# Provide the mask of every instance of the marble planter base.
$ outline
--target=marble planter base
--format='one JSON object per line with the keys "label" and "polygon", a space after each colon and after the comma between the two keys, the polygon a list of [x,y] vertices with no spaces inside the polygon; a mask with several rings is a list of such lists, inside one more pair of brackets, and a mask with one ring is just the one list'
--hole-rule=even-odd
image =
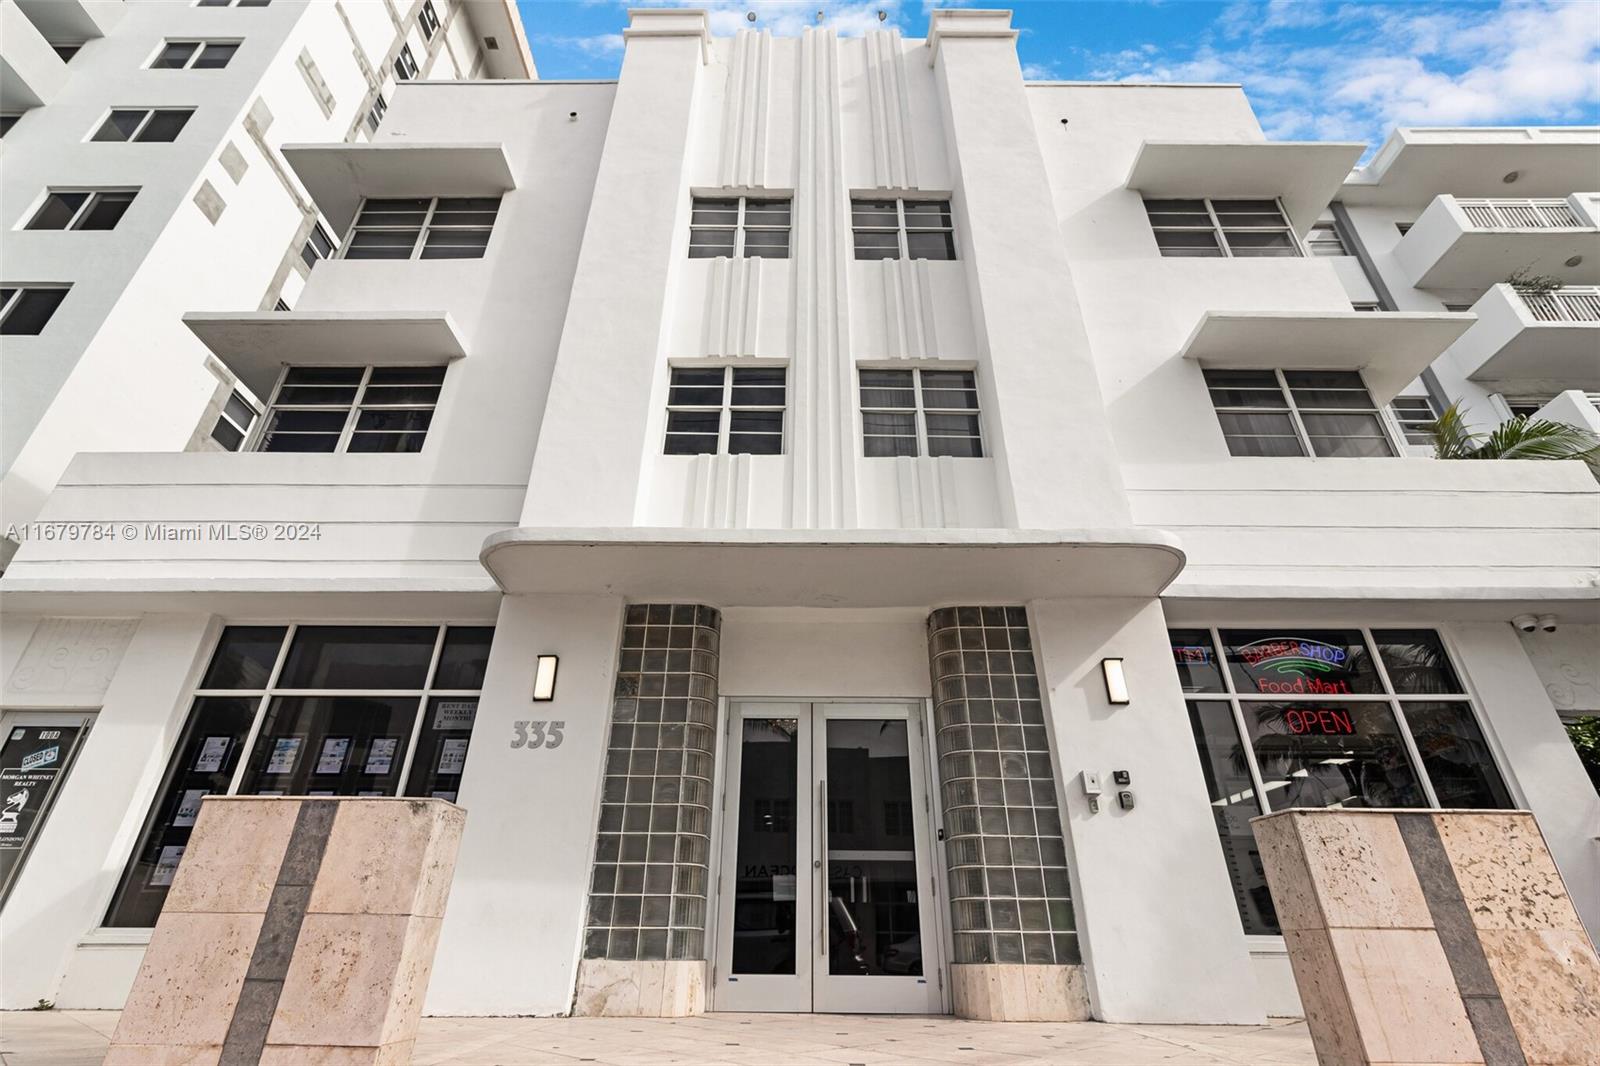
{"label": "marble planter base", "polygon": [[1292,810],[1252,820],[1318,1059],[1323,1066],[1439,1063],[1538,1066],[1600,1062],[1600,965],[1532,816],[1524,812]]}
{"label": "marble planter base", "polygon": [[577,1016],[635,1017],[685,1017],[704,1013],[706,964],[703,960],[631,961],[584,959],[580,965],[572,1015]]}
{"label": "marble planter base", "polygon": [[1091,1017],[1082,967],[1069,965],[974,964],[957,964],[950,967],[954,1013],[959,1018],[994,1021],[1085,1021]]}
{"label": "marble planter base", "polygon": [[105,1066],[388,1066],[409,1063],[466,813],[456,806],[434,799],[207,797],[104,1060]]}

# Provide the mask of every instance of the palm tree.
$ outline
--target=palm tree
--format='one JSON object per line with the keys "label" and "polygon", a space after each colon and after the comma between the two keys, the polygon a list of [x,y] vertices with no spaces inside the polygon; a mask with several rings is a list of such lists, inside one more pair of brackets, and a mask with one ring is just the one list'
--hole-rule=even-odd
{"label": "palm tree", "polygon": [[1437,459],[1482,459],[1581,460],[1592,465],[1600,464],[1600,437],[1584,429],[1556,421],[1518,416],[1503,422],[1488,433],[1473,433],[1467,425],[1459,400],[1449,406],[1429,428]]}

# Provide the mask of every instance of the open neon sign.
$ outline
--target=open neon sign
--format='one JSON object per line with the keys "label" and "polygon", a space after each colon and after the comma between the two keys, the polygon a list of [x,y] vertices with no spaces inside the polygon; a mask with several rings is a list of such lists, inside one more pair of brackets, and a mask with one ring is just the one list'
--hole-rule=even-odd
{"label": "open neon sign", "polygon": [[1356,734],[1350,710],[1324,708],[1289,709],[1282,714],[1284,722],[1290,733],[1297,735],[1348,736]]}

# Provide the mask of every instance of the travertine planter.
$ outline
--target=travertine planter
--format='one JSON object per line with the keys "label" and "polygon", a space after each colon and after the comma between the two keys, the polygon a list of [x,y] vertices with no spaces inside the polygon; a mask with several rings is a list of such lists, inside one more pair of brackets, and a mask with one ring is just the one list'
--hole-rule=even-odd
{"label": "travertine planter", "polygon": [[1600,1062],[1600,961],[1581,924],[1532,816],[1524,812],[1452,812],[1292,810],[1253,820],[1254,829],[1320,1063],[1329,1066],[1432,1063],[1545,1066]]}
{"label": "travertine planter", "polygon": [[685,1017],[703,1013],[706,963],[700,960],[635,961],[584,959],[580,965],[572,1012],[576,1016],[637,1017]]}
{"label": "travertine planter", "polygon": [[1090,1019],[1089,1005],[1082,967],[1070,965],[974,964],[957,964],[950,967],[954,1015],[962,1018],[993,1021],[1081,1021]]}
{"label": "travertine planter", "polygon": [[157,1063],[294,1066],[315,1062],[348,1066],[380,1066],[409,1063],[466,812],[446,802],[430,799],[207,797],[106,1056],[105,1066],[150,1066]]}

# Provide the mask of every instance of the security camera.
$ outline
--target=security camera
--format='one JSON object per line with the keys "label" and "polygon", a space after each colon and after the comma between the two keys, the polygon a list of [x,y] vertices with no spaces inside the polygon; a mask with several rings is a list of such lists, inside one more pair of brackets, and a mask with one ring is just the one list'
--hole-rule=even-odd
{"label": "security camera", "polygon": [[1539,619],[1532,614],[1519,614],[1512,619],[1512,624],[1520,631],[1526,633],[1532,633],[1536,631],[1539,625]]}
{"label": "security camera", "polygon": [[1548,633],[1557,631],[1558,618],[1553,614],[1545,614],[1538,617],[1537,622],[1540,629]]}

